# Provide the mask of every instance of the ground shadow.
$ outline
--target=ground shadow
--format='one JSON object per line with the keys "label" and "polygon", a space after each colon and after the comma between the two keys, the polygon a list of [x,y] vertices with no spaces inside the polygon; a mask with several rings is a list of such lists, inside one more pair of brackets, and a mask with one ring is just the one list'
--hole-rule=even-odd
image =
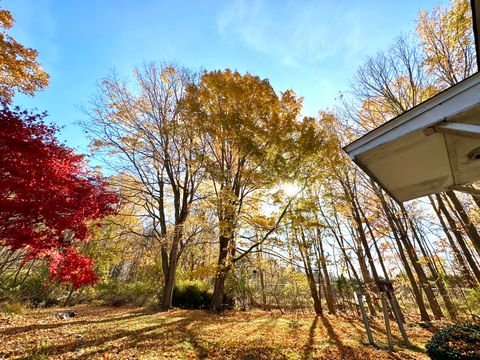
{"label": "ground shadow", "polygon": [[141,312],[131,314],[119,317],[113,317],[105,319],[97,320],[91,320],[83,319],[85,320],[64,321],[60,320],[57,322],[45,324],[34,324],[9,328],[8,328],[0,332],[0,335],[7,335],[9,336],[27,332],[37,330],[53,329],[66,326],[79,325],[98,324],[111,322],[131,319],[143,316],[150,315],[151,314]]}
{"label": "ground shadow", "polygon": [[327,331],[328,336],[331,343],[335,345],[339,352],[340,357],[343,359],[348,359],[347,355],[349,354],[349,348],[343,344],[343,343],[339,337],[335,332],[329,320],[326,316],[322,314],[320,318],[324,327]]}
{"label": "ground shadow", "polygon": [[[92,339],[73,341],[57,345],[51,345],[41,351],[46,355],[51,356],[60,355],[72,351],[80,351],[93,346],[100,346],[103,344],[123,338],[127,338],[129,340],[114,349],[118,351],[130,348],[143,341],[152,337],[151,332],[161,328],[166,332],[172,332],[181,322],[190,322],[190,319],[180,319],[175,321],[171,321],[167,323],[163,323],[134,330],[120,330],[110,335],[101,336],[100,334]],[[78,357],[83,359],[90,358],[96,354],[112,350],[111,348],[107,349],[102,348],[98,350]],[[9,358],[15,355],[14,351],[2,355]],[[153,335],[154,337],[159,335]],[[33,353],[36,350],[32,350]]]}
{"label": "ground shadow", "polygon": [[301,357],[305,360],[310,358],[311,356],[312,350],[314,343],[315,333],[318,322],[319,315],[316,315],[310,326],[309,331],[308,339],[306,344],[304,346],[303,357]]}

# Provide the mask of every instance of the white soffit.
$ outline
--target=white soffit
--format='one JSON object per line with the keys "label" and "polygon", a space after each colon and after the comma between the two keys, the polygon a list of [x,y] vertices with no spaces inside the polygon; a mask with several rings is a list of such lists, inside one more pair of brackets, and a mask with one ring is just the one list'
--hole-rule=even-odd
{"label": "white soffit", "polygon": [[455,185],[463,185],[480,180],[480,159],[474,159],[472,151],[480,147],[480,74],[477,73],[375,129],[343,148],[354,161],[395,199],[400,202],[444,191]]}

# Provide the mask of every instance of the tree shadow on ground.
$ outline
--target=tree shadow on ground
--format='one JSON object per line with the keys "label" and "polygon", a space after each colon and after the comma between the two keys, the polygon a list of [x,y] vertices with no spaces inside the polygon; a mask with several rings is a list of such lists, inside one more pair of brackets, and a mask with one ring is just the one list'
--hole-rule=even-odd
{"label": "tree shadow on ground", "polygon": [[[91,347],[98,346],[123,338],[127,338],[128,342],[116,348],[116,350],[121,350],[125,348],[129,348],[151,336],[151,334],[146,334],[161,328],[166,332],[173,331],[179,322],[183,322],[190,321],[187,319],[180,319],[176,321],[170,321],[170,323],[154,325],[135,330],[120,330],[116,331],[112,334],[102,336],[101,334],[93,334],[94,338],[83,340],[75,340],[65,343],[57,345],[51,345],[44,349],[44,354],[50,356],[61,355],[71,351],[77,351]],[[91,358],[93,355],[107,351],[112,351],[112,346],[107,349],[102,348],[94,352],[89,353],[79,357],[80,358]],[[14,351],[4,354],[7,358],[12,358],[16,353]]]}
{"label": "tree shadow on ground", "polygon": [[19,334],[31,331],[40,330],[53,329],[67,326],[97,324],[126,320],[143,316],[149,315],[149,313],[141,312],[137,312],[125,316],[115,317],[111,317],[106,319],[96,320],[86,320],[88,319],[81,320],[65,321],[60,320],[56,322],[44,324],[34,324],[9,328],[8,328],[0,332],[1,335],[10,336]]}
{"label": "tree shadow on ground", "polygon": [[[107,332],[90,333],[84,338],[78,338],[70,337],[49,345],[38,348],[29,349],[27,356],[42,355],[50,357],[57,357],[74,356],[80,359],[89,359],[107,353],[118,358],[123,358],[151,352],[160,355],[165,352],[187,352],[195,358],[204,359],[210,358],[251,360],[264,359],[274,359],[283,360],[288,358],[281,350],[274,347],[266,341],[255,342],[246,344],[246,342],[221,344],[221,339],[203,337],[210,322],[192,317],[180,317],[176,319],[159,317],[155,319],[158,323],[132,330],[119,327]],[[247,331],[255,333],[262,329],[268,333],[268,328],[274,319],[270,319]],[[14,349],[0,355],[9,358],[20,355]],[[232,319],[223,319],[219,321],[227,327],[231,326]],[[142,316],[137,313],[120,318],[127,319]],[[120,319],[117,317],[104,320],[113,321]],[[121,326],[131,326],[129,323]]]}
{"label": "tree shadow on ground", "polygon": [[[375,346],[376,347],[381,350],[388,350],[388,344],[384,341],[379,341],[378,336],[386,337],[386,329],[380,325],[370,322],[370,326],[373,331]],[[394,341],[394,346],[401,347],[407,349],[403,342],[403,338],[400,334],[392,333],[392,337]],[[416,345],[412,344],[408,349],[414,352],[424,354],[425,350],[420,347]],[[362,332],[361,331],[358,326],[351,320],[347,321],[354,327],[355,327],[358,332]],[[395,353],[389,353],[390,357],[396,359],[401,359]],[[366,331],[364,328],[363,331],[366,337]]]}
{"label": "tree shadow on ground", "polygon": [[[220,346],[215,342],[203,339],[198,335],[205,332],[205,323],[191,318],[185,318],[177,321],[141,329],[125,334],[116,334],[115,339],[128,336],[128,340],[115,348],[101,349],[94,352],[90,352],[81,357],[83,360],[89,358],[107,351],[120,353],[124,350],[133,350],[139,353],[151,350],[152,346],[157,350],[160,348],[167,350],[173,347],[174,344],[182,343],[186,343],[190,344],[195,357],[200,359],[217,358],[224,358],[244,360],[256,360],[260,359],[285,360],[288,358],[279,350],[268,346],[259,345],[255,346],[241,346],[243,345],[232,346],[226,345]],[[258,325],[254,331],[258,331],[260,327],[268,325],[268,323]],[[112,340],[103,338],[98,340],[98,343]],[[151,333],[160,328],[162,329],[162,333]]]}
{"label": "tree shadow on ground", "polygon": [[308,339],[307,343],[304,346],[303,357],[301,357],[305,360],[311,358],[312,349],[314,344],[315,333],[318,322],[319,315],[316,315],[310,326],[309,330]]}
{"label": "tree shadow on ground", "polygon": [[322,314],[320,318],[325,329],[326,329],[329,340],[338,350],[340,357],[343,359],[350,358],[346,356],[349,354],[349,347],[345,346],[339,337],[335,332],[329,320],[326,316]]}

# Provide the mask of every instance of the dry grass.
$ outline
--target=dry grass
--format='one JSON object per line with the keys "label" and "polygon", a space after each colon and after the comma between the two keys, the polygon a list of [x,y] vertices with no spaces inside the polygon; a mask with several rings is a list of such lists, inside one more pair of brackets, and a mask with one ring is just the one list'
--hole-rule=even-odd
{"label": "dry grass", "polygon": [[[88,359],[287,359],[427,359],[422,347],[431,336],[431,332],[416,326],[407,328],[411,339],[416,346],[414,350],[397,347],[395,353],[385,352],[385,339],[381,323],[373,323],[374,336],[380,348],[365,345],[366,337],[361,322],[338,316],[304,316],[262,312],[229,312],[223,315],[216,315],[201,311],[174,310],[167,313],[147,313],[137,308],[111,308],[90,306],[76,306],[77,317],[67,320],[58,320],[52,314],[60,309],[37,310],[21,315],[0,315],[0,359],[69,359],[73,358]],[[394,327],[395,341],[400,344],[398,333]]]}

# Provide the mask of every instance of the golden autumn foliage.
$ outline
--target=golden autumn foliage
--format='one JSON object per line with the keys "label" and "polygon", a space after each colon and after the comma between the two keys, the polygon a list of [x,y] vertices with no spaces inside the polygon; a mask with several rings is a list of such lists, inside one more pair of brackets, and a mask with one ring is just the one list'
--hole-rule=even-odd
{"label": "golden autumn foliage", "polygon": [[453,0],[452,3],[445,7],[435,7],[431,12],[421,11],[417,21],[417,33],[421,41],[426,58],[425,61],[429,73],[437,78],[439,84],[442,88],[453,85],[470,75],[476,70],[476,63],[471,10],[470,5],[470,1],[464,0]]}
{"label": "golden autumn foliage", "polygon": [[32,95],[37,91],[45,88],[48,84],[49,80],[49,76],[42,68],[37,60],[38,52],[33,49],[25,47],[17,42],[14,38],[7,34],[6,30],[10,29],[14,24],[14,19],[9,11],[0,9],[0,27],[4,30],[0,32],[0,99],[6,103],[11,103],[13,97],[16,91],[28,95]]}

